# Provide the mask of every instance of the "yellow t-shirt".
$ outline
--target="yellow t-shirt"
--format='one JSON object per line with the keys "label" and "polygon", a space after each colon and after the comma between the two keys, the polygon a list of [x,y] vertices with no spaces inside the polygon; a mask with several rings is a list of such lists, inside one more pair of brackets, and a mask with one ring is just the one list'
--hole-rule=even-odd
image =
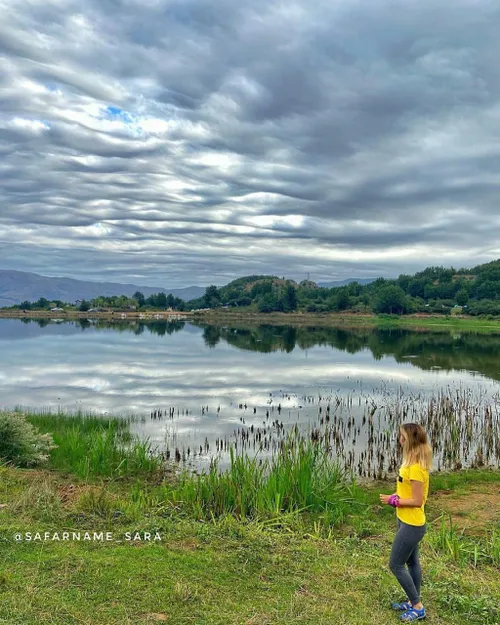
{"label": "yellow t-shirt", "polygon": [[412,489],[411,480],[416,481],[423,482],[423,502],[421,507],[396,507],[397,517],[404,523],[415,526],[421,526],[425,524],[426,520],[424,507],[428,497],[429,485],[429,472],[423,468],[420,464],[413,464],[409,466],[401,466],[399,470],[399,475],[397,483],[397,494],[402,499],[411,499],[412,495]]}

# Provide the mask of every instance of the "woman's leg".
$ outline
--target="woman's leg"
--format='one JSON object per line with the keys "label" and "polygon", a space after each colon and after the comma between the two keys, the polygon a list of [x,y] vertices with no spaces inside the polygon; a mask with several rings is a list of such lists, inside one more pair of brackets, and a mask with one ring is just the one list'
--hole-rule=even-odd
{"label": "woman's leg", "polygon": [[417,545],[411,554],[407,561],[408,571],[414,583],[417,592],[419,596],[421,591],[422,573],[421,567],[419,559],[419,545]]}
{"label": "woman's leg", "polygon": [[[404,523],[398,523],[398,529],[393,544],[389,564],[391,570],[406,593],[413,606],[420,603],[420,590],[415,583],[406,566],[407,561],[411,558],[412,554],[425,533],[425,527],[411,526]],[[419,581],[417,576],[417,583]]]}

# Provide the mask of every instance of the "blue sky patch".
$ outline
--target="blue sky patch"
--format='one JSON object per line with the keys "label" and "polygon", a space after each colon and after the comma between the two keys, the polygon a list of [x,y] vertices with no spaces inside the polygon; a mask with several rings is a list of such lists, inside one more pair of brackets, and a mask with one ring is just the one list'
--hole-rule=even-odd
{"label": "blue sky patch", "polygon": [[119,119],[127,123],[131,123],[134,121],[132,116],[125,110],[115,106],[108,106],[106,110],[110,118]]}

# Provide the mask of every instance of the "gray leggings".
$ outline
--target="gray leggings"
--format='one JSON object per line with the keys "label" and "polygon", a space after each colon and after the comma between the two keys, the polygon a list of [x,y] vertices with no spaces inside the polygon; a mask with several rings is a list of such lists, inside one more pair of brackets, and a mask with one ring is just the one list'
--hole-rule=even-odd
{"label": "gray leggings", "polygon": [[414,605],[420,602],[420,593],[422,577],[422,573],[419,558],[419,544],[426,532],[426,525],[420,526],[414,526],[404,523],[397,519],[398,529],[393,544],[389,563],[390,569],[395,576],[406,593],[409,600]]}

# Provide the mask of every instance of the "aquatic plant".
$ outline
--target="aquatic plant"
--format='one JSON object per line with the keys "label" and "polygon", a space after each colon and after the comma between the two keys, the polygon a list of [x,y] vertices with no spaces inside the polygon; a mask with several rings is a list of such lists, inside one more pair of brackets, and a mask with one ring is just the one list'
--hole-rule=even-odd
{"label": "aquatic plant", "polygon": [[301,512],[322,513],[326,525],[340,524],[353,507],[362,503],[363,495],[354,480],[353,475],[341,467],[340,463],[329,458],[322,445],[300,437],[298,429],[294,429],[280,447],[279,453],[269,460],[236,453],[230,448],[230,466],[227,470],[219,471],[216,459],[211,464],[210,470],[195,477],[185,470],[175,488],[167,488],[165,496],[173,505],[177,505],[204,519],[231,514],[241,519],[252,518],[270,518],[284,514]]}

